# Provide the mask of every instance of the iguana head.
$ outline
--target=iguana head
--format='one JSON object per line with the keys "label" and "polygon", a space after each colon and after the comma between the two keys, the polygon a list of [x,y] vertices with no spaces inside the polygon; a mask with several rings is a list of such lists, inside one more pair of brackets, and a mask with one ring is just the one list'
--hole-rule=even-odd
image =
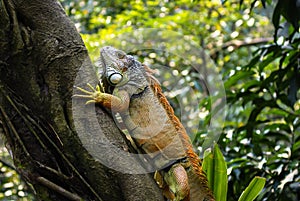
{"label": "iguana head", "polygon": [[128,88],[129,87],[133,94],[141,93],[148,85],[146,74],[145,70],[143,65],[132,56],[128,55],[124,52],[113,47],[109,46],[106,46],[100,49],[100,58],[99,62],[101,69],[101,78],[104,83],[109,85],[113,87],[124,87]]}

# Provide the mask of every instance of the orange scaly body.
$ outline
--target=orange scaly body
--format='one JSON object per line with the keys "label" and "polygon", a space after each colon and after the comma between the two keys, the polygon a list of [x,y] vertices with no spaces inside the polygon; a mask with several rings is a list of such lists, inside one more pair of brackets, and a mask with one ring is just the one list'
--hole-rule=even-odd
{"label": "orange scaly body", "polygon": [[88,95],[76,95],[78,96],[92,99],[88,103],[93,102],[98,103],[111,110],[120,113],[123,121],[133,140],[140,151],[147,154],[147,158],[150,164],[154,166],[157,170],[155,178],[159,186],[163,189],[163,193],[169,200],[178,201],[182,200],[189,201],[213,201],[214,199],[212,194],[208,187],[207,179],[202,169],[200,160],[195,152],[186,131],[174,112],[167,99],[162,92],[159,82],[152,75],[153,71],[130,56],[121,51],[111,47],[105,47],[101,49],[101,64],[103,69],[102,80],[108,93],[101,92],[99,88],[91,92],[78,88]]}

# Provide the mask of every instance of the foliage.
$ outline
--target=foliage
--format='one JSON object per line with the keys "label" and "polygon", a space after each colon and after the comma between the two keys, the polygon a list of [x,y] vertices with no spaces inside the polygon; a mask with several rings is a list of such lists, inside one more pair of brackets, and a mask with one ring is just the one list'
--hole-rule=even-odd
{"label": "foliage", "polygon": [[[299,11],[295,0],[287,1],[279,0],[275,5],[271,0],[235,1],[226,1],[222,4],[218,1],[192,1],[188,0],[170,1],[119,0],[107,1],[79,0],[80,1],[61,0],[63,7],[81,33],[92,58],[94,62],[99,55],[99,47],[109,44],[125,50],[131,48],[133,54],[138,56],[140,60],[154,68],[167,67],[165,71],[158,76],[174,108],[181,108],[175,111],[185,123],[191,133],[194,133],[193,141],[199,148],[199,152],[203,153],[201,146],[208,133],[210,123],[215,120],[212,111],[217,112],[222,105],[217,101],[220,94],[210,94],[207,85],[207,80],[214,79],[207,77],[199,77],[198,72],[204,73],[191,64],[207,61],[207,57],[200,54],[189,57],[183,54],[191,47],[199,47],[204,54],[208,53],[215,63],[214,72],[222,75],[226,92],[227,112],[222,131],[218,144],[227,162],[228,172],[228,187],[227,200],[238,200],[241,194],[255,176],[266,177],[266,187],[256,200],[299,200],[300,131],[299,70],[300,66]],[[158,43],[157,38],[163,38],[161,50],[172,48],[173,52],[159,51],[152,48]],[[140,28],[154,28],[164,30],[156,33],[150,32],[140,32]],[[170,43],[165,43],[170,39],[173,32],[177,33],[174,37],[177,41]],[[196,102],[198,108],[190,107]],[[140,49],[136,46],[149,48]],[[197,124],[196,129],[192,126]]]}
{"label": "foliage", "polygon": [[215,199],[218,201],[226,201],[227,195],[228,182],[227,179],[227,166],[224,158],[221,151],[218,146],[219,145],[215,144],[214,147],[213,151],[209,150],[206,150],[204,155],[203,164],[203,170],[206,172],[209,183],[210,190],[211,189],[214,193]]}
{"label": "foliage", "polygon": [[[245,180],[241,178],[243,172],[247,173],[246,181],[249,175],[261,175],[268,178],[268,184],[266,187],[265,196],[272,200],[285,195],[291,195],[296,191],[299,178],[299,173],[294,171],[299,168],[299,144],[300,140],[299,121],[299,86],[295,80],[299,70],[297,66],[297,58],[299,58],[299,47],[287,49],[275,44],[262,47],[248,65],[241,71],[235,73],[229,80],[227,95],[228,101],[230,105],[244,110],[243,114],[231,119],[232,125],[226,125],[225,130],[233,135],[223,139],[224,144],[229,144],[234,148],[227,151],[227,157],[232,159],[231,166],[233,171],[231,176],[238,180]],[[284,200],[296,200],[296,198],[285,198]],[[295,185],[296,189],[287,187]],[[290,192],[282,192],[283,189]],[[286,180],[288,176],[292,179]],[[231,140],[235,138],[239,141]]]}
{"label": "foliage", "polygon": [[254,177],[248,186],[243,192],[238,201],[251,201],[255,199],[263,188],[265,184],[265,178],[258,177]]}
{"label": "foliage", "polygon": [[25,183],[21,181],[20,177],[16,172],[11,164],[12,164],[11,158],[10,157],[5,149],[1,147],[0,150],[1,159],[0,164],[0,182],[1,180],[0,187],[0,200],[10,200],[29,201],[33,201],[34,197],[29,193],[27,185],[25,185]]}
{"label": "foliage", "polygon": [[[263,194],[260,195],[259,200],[267,199],[270,200],[299,200],[299,182],[300,176],[298,171],[300,157],[299,152],[300,134],[299,89],[300,85],[299,80],[299,61],[300,55],[299,50],[300,46],[299,29],[299,18],[291,18],[283,13],[287,5],[280,9],[283,1],[279,1],[275,8],[273,15],[273,21],[275,29],[274,39],[274,43],[262,46],[258,50],[254,52],[253,57],[249,63],[238,70],[233,71],[229,78],[225,81],[227,100],[231,108],[235,109],[232,113],[228,115],[228,123],[224,128],[224,138],[220,141],[223,146],[226,146],[226,158],[231,160],[228,165],[232,171],[230,175],[230,184],[232,192],[239,192],[252,177],[259,175],[267,178],[267,184]],[[286,22],[291,22],[292,27]]]}
{"label": "foliage", "polygon": [[[209,183],[210,189],[212,189],[214,193],[216,201],[222,201],[220,200],[227,201],[227,190],[228,186],[227,179],[227,168],[225,160],[223,155],[217,144],[215,144],[213,150],[206,150],[204,155],[203,164],[203,170],[206,172]],[[263,188],[265,184],[265,179],[260,177],[254,177],[250,183],[240,196],[238,201],[252,201],[256,198]]]}

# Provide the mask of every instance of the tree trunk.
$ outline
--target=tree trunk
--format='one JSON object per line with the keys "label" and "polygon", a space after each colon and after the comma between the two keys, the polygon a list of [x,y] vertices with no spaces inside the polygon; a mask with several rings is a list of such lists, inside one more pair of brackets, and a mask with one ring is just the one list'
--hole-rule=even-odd
{"label": "tree trunk", "polygon": [[[155,183],[150,174],[146,174],[138,159],[127,152],[133,151],[108,113],[102,109],[91,105],[85,107],[84,100],[72,100],[73,85],[83,86],[87,83],[96,84],[96,78],[86,50],[81,38],[58,2],[51,0],[0,0],[0,116],[5,137],[10,150],[11,150],[16,168],[26,181],[30,183],[39,200],[107,200],[111,201],[130,200],[163,200],[160,190]],[[135,171],[143,174],[130,174],[130,168]]]}

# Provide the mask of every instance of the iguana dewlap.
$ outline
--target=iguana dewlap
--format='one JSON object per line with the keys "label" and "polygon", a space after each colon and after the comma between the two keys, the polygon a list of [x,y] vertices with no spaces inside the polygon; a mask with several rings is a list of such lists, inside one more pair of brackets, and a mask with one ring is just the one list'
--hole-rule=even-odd
{"label": "iguana dewlap", "polygon": [[163,190],[164,195],[170,200],[178,201],[183,200],[201,201],[214,200],[211,192],[208,187],[207,180],[201,166],[201,162],[197,155],[194,151],[188,135],[178,118],[176,117],[172,108],[166,98],[163,94],[159,83],[153,76],[153,71],[138,61],[133,56],[127,55],[122,51],[109,46],[102,48],[100,54],[100,63],[102,70],[101,81],[107,91],[101,92],[99,86],[95,89],[89,85],[92,90],[91,92],[78,87],[86,95],[74,95],[77,96],[91,99],[86,103],[97,103],[120,114],[125,125],[136,145],[140,151],[147,154],[149,160],[158,170],[154,176],[158,184]]}

